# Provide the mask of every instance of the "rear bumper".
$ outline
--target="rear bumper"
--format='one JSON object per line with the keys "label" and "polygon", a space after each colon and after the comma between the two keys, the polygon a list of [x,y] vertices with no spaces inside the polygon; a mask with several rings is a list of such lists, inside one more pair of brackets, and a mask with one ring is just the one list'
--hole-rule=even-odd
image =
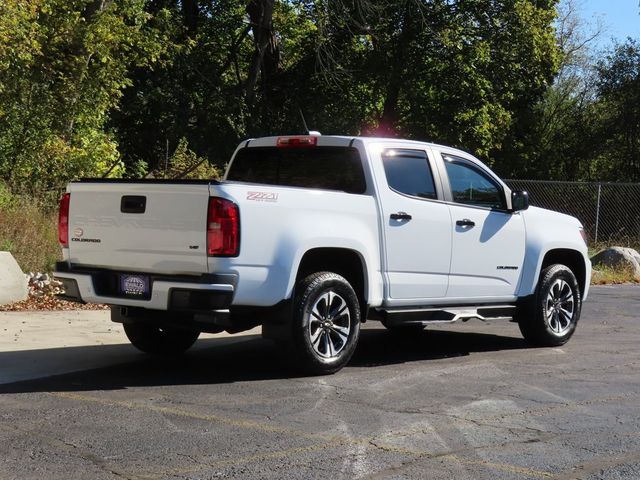
{"label": "rear bumper", "polygon": [[120,272],[101,269],[69,268],[66,262],[58,262],[53,276],[62,283],[65,293],[58,296],[64,299],[81,303],[97,303],[150,309],[192,312],[209,312],[213,310],[228,309],[232,303],[238,279],[236,274],[206,274],[198,276],[180,276],[148,274],[151,286],[149,299],[130,298],[117,293],[118,274],[127,272]]}

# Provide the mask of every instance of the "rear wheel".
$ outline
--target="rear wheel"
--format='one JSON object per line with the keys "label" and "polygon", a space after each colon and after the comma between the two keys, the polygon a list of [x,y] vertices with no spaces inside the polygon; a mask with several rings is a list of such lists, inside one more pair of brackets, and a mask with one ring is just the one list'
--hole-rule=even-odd
{"label": "rear wheel", "polygon": [[522,307],[518,320],[520,329],[524,337],[529,343],[539,346],[557,346],[562,345],[568,341],[575,331],[581,310],[581,296],[578,283],[572,271],[564,265],[555,264],[546,268],[541,274],[538,286],[533,299],[526,305]]}
{"label": "rear wheel", "polygon": [[353,355],[358,341],[360,328],[360,307],[356,293],[345,278],[332,272],[318,272],[308,276],[297,284],[295,297],[292,330],[292,339],[298,368],[309,374],[331,374],[343,368]]}
{"label": "rear wheel", "polygon": [[200,332],[158,326],[147,323],[123,323],[125,333],[133,346],[146,353],[162,355],[174,355],[181,354],[192,346],[199,336]]}

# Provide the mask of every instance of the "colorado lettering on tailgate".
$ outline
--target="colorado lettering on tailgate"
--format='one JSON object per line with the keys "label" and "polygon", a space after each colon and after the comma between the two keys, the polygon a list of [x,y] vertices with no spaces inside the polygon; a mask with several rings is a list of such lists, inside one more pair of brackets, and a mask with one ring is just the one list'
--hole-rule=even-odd
{"label": "colorado lettering on tailgate", "polygon": [[76,225],[84,227],[124,228],[131,229],[179,230],[190,230],[197,229],[200,225],[196,219],[192,220],[187,219],[183,220],[166,218],[158,219],[137,219],[119,218],[111,216],[99,216],[77,215],[74,220]]}

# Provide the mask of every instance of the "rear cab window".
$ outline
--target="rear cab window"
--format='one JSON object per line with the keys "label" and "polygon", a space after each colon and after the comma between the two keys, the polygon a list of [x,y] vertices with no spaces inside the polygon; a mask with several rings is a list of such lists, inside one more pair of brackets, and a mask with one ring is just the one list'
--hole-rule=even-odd
{"label": "rear cab window", "polygon": [[226,180],[233,181],[282,186],[341,191],[353,194],[364,194],[366,190],[365,174],[359,152],[354,148],[348,147],[279,148],[275,147],[246,147],[238,151],[231,165]]}

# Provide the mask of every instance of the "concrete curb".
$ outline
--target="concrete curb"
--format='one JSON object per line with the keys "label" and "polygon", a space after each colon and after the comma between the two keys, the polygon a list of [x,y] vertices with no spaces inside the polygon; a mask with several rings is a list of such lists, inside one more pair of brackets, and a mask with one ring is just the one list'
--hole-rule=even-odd
{"label": "concrete curb", "polygon": [[0,305],[8,304],[25,300],[28,295],[28,286],[26,278],[12,254],[6,251],[0,251]]}

